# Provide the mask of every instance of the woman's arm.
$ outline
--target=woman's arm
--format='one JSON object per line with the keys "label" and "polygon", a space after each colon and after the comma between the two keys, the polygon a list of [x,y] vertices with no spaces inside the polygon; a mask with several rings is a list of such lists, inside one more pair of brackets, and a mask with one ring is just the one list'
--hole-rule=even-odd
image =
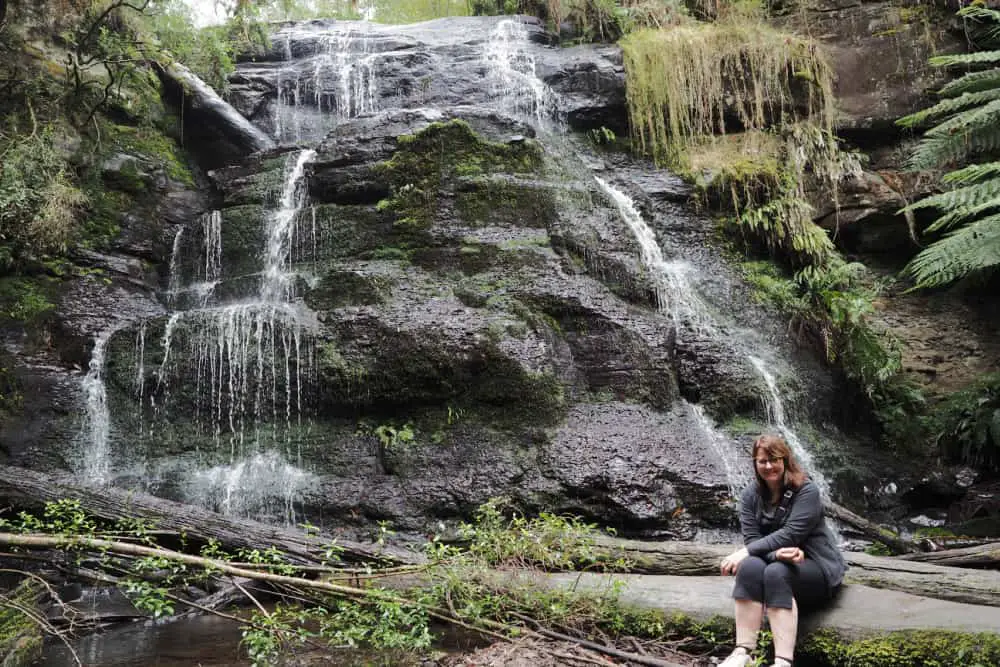
{"label": "woman's arm", "polygon": [[760,500],[759,494],[755,483],[745,489],[740,498],[739,515],[742,536],[745,545],[749,545],[752,542],[760,539],[761,535],[757,512],[757,504]]}
{"label": "woman's arm", "polygon": [[818,488],[814,483],[806,482],[796,494],[787,519],[782,527],[766,536],[747,543],[746,547],[749,554],[763,557],[767,554],[783,547],[799,547],[823,519],[823,512],[822,501]]}

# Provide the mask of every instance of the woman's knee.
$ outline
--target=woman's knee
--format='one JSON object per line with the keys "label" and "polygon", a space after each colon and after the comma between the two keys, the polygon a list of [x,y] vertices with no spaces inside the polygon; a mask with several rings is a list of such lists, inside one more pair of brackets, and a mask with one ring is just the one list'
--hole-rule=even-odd
{"label": "woman's knee", "polygon": [[747,556],[740,564],[736,573],[736,577],[738,581],[753,582],[758,584],[764,582],[764,573],[768,564],[761,558],[757,556]]}
{"label": "woman's knee", "polygon": [[793,582],[794,573],[791,566],[781,562],[769,563],[763,573],[763,583],[765,594],[765,599],[768,605],[779,608],[792,608],[794,599]]}

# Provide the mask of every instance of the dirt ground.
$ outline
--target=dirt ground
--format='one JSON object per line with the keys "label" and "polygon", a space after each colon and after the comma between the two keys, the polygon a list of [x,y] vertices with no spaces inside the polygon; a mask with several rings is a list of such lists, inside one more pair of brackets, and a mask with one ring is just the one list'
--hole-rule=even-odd
{"label": "dirt ground", "polygon": [[[618,666],[640,667],[643,663],[610,656],[584,648],[574,643],[533,639],[524,639],[518,641],[497,643],[468,654],[447,659],[442,663],[443,667],[556,667],[577,665]],[[626,651],[663,661],[663,666],[680,667],[691,667],[714,664],[706,657],[695,657],[672,649],[668,646],[647,644],[621,648]]]}

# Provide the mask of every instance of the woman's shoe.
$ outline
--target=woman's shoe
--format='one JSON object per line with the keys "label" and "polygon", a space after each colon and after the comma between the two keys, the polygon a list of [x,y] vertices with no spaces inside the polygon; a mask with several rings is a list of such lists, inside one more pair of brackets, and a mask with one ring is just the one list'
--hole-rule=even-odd
{"label": "woman's shoe", "polygon": [[753,660],[746,647],[738,646],[733,651],[718,667],[745,667]]}
{"label": "woman's shoe", "polygon": [[770,667],[793,667],[793,662],[785,658],[776,655],[774,663]]}

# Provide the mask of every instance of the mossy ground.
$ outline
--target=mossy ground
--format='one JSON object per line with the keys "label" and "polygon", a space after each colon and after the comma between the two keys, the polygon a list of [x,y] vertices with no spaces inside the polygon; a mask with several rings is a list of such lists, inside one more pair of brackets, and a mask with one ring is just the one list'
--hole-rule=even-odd
{"label": "mossy ground", "polygon": [[22,607],[33,610],[36,605],[36,600],[42,589],[41,584],[33,580],[26,579],[7,596],[11,603],[0,606],[0,662],[6,667],[29,667],[40,657],[43,640],[41,627],[25,613],[16,607]]}

